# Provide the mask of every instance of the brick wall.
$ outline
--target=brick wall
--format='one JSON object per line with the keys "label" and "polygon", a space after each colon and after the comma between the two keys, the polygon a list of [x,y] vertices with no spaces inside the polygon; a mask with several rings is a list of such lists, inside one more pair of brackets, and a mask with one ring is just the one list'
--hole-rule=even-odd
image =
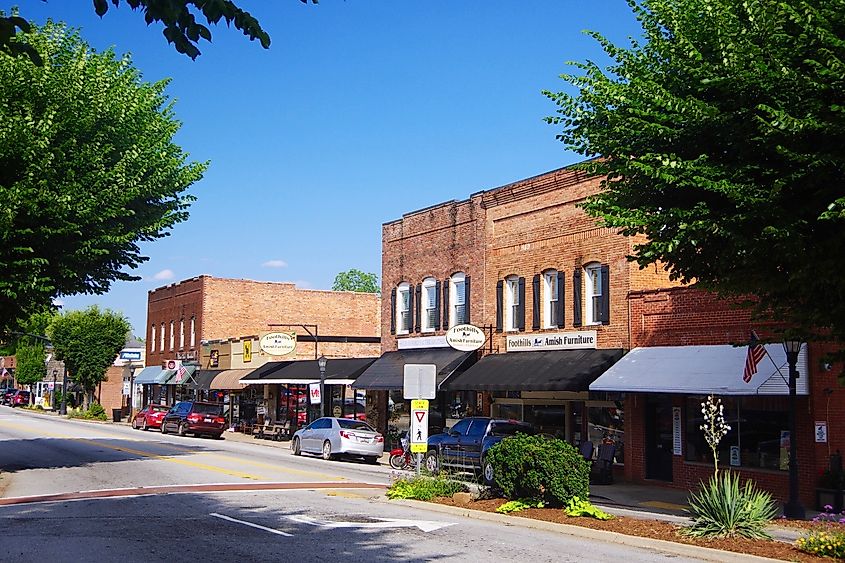
{"label": "brick wall", "polygon": [[99,387],[95,389],[95,394],[99,394],[100,403],[103,407],[109,419],[112,419],[112,409],[117,409],[122,408],[123,404],[123,394],[122,396],[124,367],[112,366],[107,371],[106,378]]}
{"label": "brick wall", "polygon": [[[203,324],[203,288],[205,275],[153,290],[148,293],[148,310],[146,328],[146,362],[148,366],[160,365],[164,359],[173,359],[176,351],[186,352],[195,351],[198,356]],[[179,336],[180,324],[184,320],[185,325],[185,346],[180,348],[180,340]],[[190,322],[193,317],[195,324],[195,342],[192,348],[190,341]],[[175,331],[173,352],[169,349],[171,321]],[[163,323],[165,328],[165,350],[161,350],[161,329]],[[155,340],[153,336],[153,326],[155,326]]]}

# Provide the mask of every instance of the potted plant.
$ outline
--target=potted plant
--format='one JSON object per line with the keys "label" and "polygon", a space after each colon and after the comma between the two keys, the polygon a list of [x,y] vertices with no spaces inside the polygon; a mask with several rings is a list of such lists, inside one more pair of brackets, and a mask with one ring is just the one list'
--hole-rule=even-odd
{"label": "potted plant", "polygon": [[845,474],[841,469],[837,470],[834,468],[832,463],[830,468],[822,472],[818,479],[816,491],[816,509],[820,511],[825,510],[828,506],[833,512],[840,513],[843,509],[843,493],[845,490]]}

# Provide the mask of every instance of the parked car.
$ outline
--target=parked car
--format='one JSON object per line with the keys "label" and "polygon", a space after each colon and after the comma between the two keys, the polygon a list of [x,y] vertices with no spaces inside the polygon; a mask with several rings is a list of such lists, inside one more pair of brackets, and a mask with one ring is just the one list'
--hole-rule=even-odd
{"label": "parked car", "polygon": [[438,473],[441,468],[462,471],[481,472],[485,484],[493,486],[495,479],[493,466],[485,461],[485,455],[489,448],[505,439],[518,433],[533,435],[537,433],[537,429],[529,423],[514,420],[496,419],[485,417],[469,417],[461,420],[445,432],[428,437],[428,450],[425,457],[425,466],[431,473]]}
{"label": "parked car", "polygon": [[343,418],[353,418],[366,421],[366,406],[364,402],[359,400],[357,402],[350,398],[344,400],[343,404],[337,399],[332,402],[332,415],[339,415],[345,411]]}
{"label": "parked car", "polygon": [[4,405],[11,405],[11,401],[12,397],[17,390],[18,389],[12,388],[5,388],[0,391],[0,401]]}
{"label": "parked car", "polygon": [[321,454],[324,459],[329,460],[341,455],[362,457],[369,463],[376,464],[383,453],[384,445],[384,437],[365,422],[346,418],[324,417],[316,420],[307,426],[294,433],[291,446],[294,455],[299,455],[303,452]]}
{"label": "parked car", "polygon": [[196,436],[204,434],[217,438],[221,437],[225,427],[226,420],[223,416],[221,404],[195,401],[181,401],[171,408],[162,419],[160,427],[161,433],[165,434],[169,431],[174,431],[181,436],[192,433]]}
{"label": "parked car", "polygon": [[10,404],[12,407],[28,405],[30,404],[30,391],[24,390],[18,390],[10,397]]}
{"label": "parked car", "polygon": [[134,429],[147,430],[151,428],[156,428],[160,429],[162,420],[169,410],[168,406],[151,404],[136,413],[132,421],[132,426]]}

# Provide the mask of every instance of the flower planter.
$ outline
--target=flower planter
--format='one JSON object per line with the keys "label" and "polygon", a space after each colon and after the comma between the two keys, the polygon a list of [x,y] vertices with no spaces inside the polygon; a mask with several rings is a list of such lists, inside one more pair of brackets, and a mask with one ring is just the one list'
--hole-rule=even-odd
{"label": "flower planter", "polygon": [[816,488],[816,510],[825,511],[825,506],[831,506],[834,513],[840,513],[843,509],[843,494],[845,490],[841,489]]}

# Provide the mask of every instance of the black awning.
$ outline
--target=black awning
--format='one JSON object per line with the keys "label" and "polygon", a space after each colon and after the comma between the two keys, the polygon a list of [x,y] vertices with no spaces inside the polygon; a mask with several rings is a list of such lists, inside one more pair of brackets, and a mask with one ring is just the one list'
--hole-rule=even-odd
{"label": "black awning", "polygon": [[[287,365],[266,374],[260,378],[260,382],[285,384],[294,383],[312,383],[320,380],[320,372],[318,360],[301,360],[291,362]],[[377,358],[331,358],[327,359],[325,371],[325,378],[327,382],[350,383],[358,378]]]}
{"label": "black awning", "polygon": [[258,367],[240,379],[244,380],[256,381],[267,378],[271,374],[294,362],[290,360],[288,361],[284,361],[268,362]]}
{"label": "black awning", "polygon": [[221,373],[224,370],[199,370],[194,373],[191,381],[188,385],[189,387],[202,390],[209,390],[211,383],[217,375]]}
{"label": "black awning", "polygon": [[450,379],[443,388],[449,390],[498,391],[556,391],[587,392],[590,384],[612,365],[622,357],[623,353],[622,349],[587,349],[581,350],[539,351],[516,352],[487,355],[465,372]]}
{"label": "black awning", "polygon": [[454,373],[459,373],[472,363],[477,353],[460,351],[450,348],[433,348],[427,349],[399,350],[385,353],[372,364],[361,374],[353,385],[355,389],[378,390],[389,390],[404,389],[404,364],[433,364],[437,367],[436,382],[438,387]]}

